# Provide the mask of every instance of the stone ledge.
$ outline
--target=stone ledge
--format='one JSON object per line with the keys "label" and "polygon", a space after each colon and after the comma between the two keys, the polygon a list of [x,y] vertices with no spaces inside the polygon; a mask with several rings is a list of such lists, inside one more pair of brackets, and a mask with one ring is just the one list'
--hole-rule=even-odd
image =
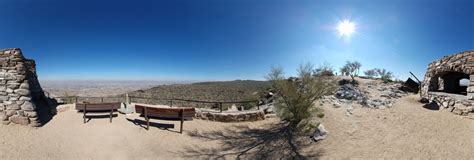
{"label": "stone ledge", "polygon": [[465,99],[465,96],[460,95],[456,95],[443,93],[429,92],[427,97],[430,103],[432,102],[436,103],[439,107],[440,110],[446,110],[450,112],[455,114],[464,116],[473,115],[474,113],[474,101]]}
{"label": "stone ledge", "polygon": [[265,119],[265,115],[263,111],[261,110],[248,111],[238,112],[219,112],[217,111],[200,109],[196,108],[196,113],[195,118],[206,120],[216,121],[223,122],[237,122],[256,121],[263,120]]}

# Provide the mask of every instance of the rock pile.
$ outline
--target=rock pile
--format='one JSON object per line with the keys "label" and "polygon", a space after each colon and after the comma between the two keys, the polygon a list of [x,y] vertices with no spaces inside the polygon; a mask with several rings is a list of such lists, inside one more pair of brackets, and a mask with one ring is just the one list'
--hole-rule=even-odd
{"label": "rock pile", "polygon": [[336,107],[346,107],[348,111],[348,114],[352,114],[352,103],[359,104],[362,106],[377,109],[388,108],[392,106],[396,99],[400,98],[407,95],[407,93],[400,90],[401,84],[391,83],[390,84],[378,83],[372,82],[374,83],[368,83],[363,86],[358,87],[351,84],[347,84],[340,86],[334,95],[325,96],[321,99],[322,103],[328,103],[332,104]]}
{"label": "rock pile", "polygon": [[347,102],[355,101],[359,103],[365,103],[366,100],[367,102],[367,93],[360,90],[356,87],[350,84],[346,84],[342,86],[336,91],[336,92],[334,96],[342,101]]}
{"label": "rock pile", "polygon": [[36,105],[33,100],[37,96],[42,94],[42,90],[37,79],[35,67],[35,63],[33,60],[25,59],[21,52],[21,50],[16,48],[10,49],[1,49],[0,52],[0,119],[3,124],[15,123],[23,125],[38,126],[39,124],[37,116]]}

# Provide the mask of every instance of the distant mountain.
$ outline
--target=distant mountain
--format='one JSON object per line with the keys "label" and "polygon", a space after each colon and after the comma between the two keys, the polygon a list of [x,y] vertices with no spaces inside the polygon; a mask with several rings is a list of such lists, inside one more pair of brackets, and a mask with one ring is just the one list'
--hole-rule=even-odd
{"label": "distant mountain", "polygon": [[168,99],[175,98],[196,100],[209,101],[236,101],[255,100],[257,96],[253,93],[266,90],[270,87],[270,83],[267,81],[239,80],[233,81],[211,82],[204,82],[189,84],[165,85],[161,85],[150,89],[134,91],[129,93],[129,96],[136,97],[143,97],[164,98]]}

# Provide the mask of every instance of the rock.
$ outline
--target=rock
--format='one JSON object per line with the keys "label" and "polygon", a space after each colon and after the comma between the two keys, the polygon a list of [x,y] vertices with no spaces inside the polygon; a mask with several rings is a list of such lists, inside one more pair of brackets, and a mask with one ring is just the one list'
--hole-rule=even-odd
{"label": "rock", "polygon": [[267,114],[274,114],[274,112],[275,114],[274,107],[273,105],[268,105],[270,106],[266,106],[268,107],[264,109],[264,113]]}
{"label": "rock", "polygon": [[336,100],[333,104],[333,105],[335,108],[339,108],[343,106],[338,102]]}
{"label": "rock", "polygon": [[313,134],[310,138],[315,142],[319,142],[317,141],[323,140],[327,137],[328,133],[328,132],[325,128],[323,124],[319,124],[317,128]]}
{"label": "rock", "polygon": [[24,115],[30,118],[36,118],[37,116],[37,112],[35,111],[24,111]]}
{"label": "rock", "polygon": [[29,89],[29,84],[27,83],[23,83],[20,85],[20,89]]}
{"label": "rock", "polygon": [[9,117],[14,115],[15,113],[16,115],[16,110],[7,110],[5,113],[6,116]]}
{"label": "rock", "polygon": [[238,109],[234,103],[227,111],[238,111]]}
{"label": "rock", "polygon": [[14,91],[16,92],[15,93],[19,94],[21,96],[29,96],[30,95],[30,91],[26,89],[18,89]]}
{"label": "rock", "polygon": [[8,118],[6,114],[6,112],[0,112],[0,121],[4,121],[9,119]]}
{"label": "rock", "polygon": [[16,104],[11,104],[7,105],[6,109],[7,108],[9,110],[19,110],[20,108],[20,106],[19,105],[15,103]]}
{"label": "rock", "polygon": [[449,107],[450,106],[449,103],[450,102],[444,101],[442,104],[443,107]]}
{"label": "rock", "polygon": [[13,93],[15,91],[13,89],[9,88],[7,88],[6,91],[8,93]]}
{"label": "rock", "polygon": [[37,120],[34,120],[30,119],[30,124],[27,126],[33,127],[37,127],[41,126],[41,122],[40,124]]}
{"label": "rock", "polygon": [[36,109],[36,106],[32,103],[28,101],[26,101],[22,106],[21,104],[21,109],[27,111],[31,111]]}
{"label": "rock", "polygon": [[8,96],[0,96],[0,102],[6,101],[10,98]]}
{"label": "rock", "polygon": [[13,115],[15,116],[12,116],[8,119],[13,123],[23,125],[28,125],[29,123],[29,119],[26,117],[21,116],[17,115]]}
{"label": "rock", "polygon": [[7,82],[7,87],[10,88],[18,88],[20,85],[20,83],[14,82],[9,82],[8,84]]}

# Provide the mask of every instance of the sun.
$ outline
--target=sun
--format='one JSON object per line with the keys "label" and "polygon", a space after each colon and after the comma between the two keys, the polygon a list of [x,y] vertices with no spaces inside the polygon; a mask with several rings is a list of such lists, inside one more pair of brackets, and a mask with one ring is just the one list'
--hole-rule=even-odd
{"label": "sun", "polygon": [[351,35],[355,32],[356,28],[356,27],[355,23],[348,20],[346,20],[339,22],[339,23],[337,27],[338,33],[339,31],[340,36],[347,37],[351,37]]}

